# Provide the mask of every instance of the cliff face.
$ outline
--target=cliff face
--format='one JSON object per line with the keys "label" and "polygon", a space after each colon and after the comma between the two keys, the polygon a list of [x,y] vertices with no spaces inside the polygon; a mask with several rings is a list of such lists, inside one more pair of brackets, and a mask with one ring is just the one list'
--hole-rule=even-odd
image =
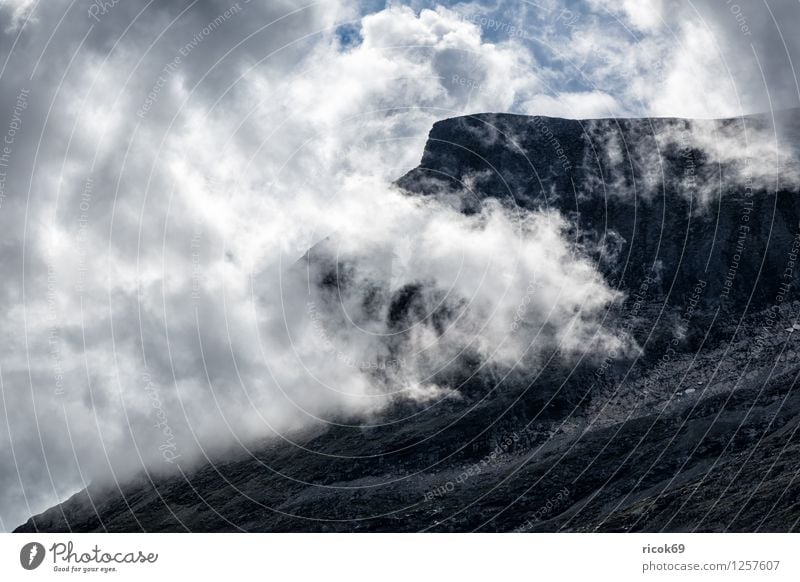
{"label": "cliff face", "polygon": [[644,351],[638,356],[547,367],[532,377],[517,373],[500,379],[476,363],[458,378],[462,398],[416,411],[411,421],[364,430],[339,426],[306,437],[302,444],[314,453],[282,443],[266,443],[254,453],[209,464],[185,476],[145,478],[114,491],[95,486],[23,524],[17,531],[592,531],[792,531],[798,525],[800,396],[794,388],[798,373],[797,295],[800,219],[795,158],[800,112],[791,110],[776,117],[756,116],[742,120],[694,121],[672,119],[576,120],[485,114],[445,120],[434,125],[420,165],[397,181],[411,195],[436,196],[470,214],[489,196],[513,207],[557,210],[571,222],[570,236],[595,262],[608,282],[628,295],[608,316],[632,335]]}
{"label": "cliff face", "polygon": [[765,115],[732,120],[702,121],[668,119],[572,120],[497,114],[474,115],[435,123],[420,165],[397,182],[409,191],[465,200],[465,211],[475,210],[483,198],[491,195],[523,208],[556,209],[571,218],[577,239],[593,252],[607,278],[628,291],[634,291],[645,277],[656,278],[658,296],[684,296],[700,279],[708,282],[704,300],[713,306],[721,297],[726,308],[735,309],[753,293],[754,307],[773,304],[783,282],[797,283],[798,272],[780,280],[792,242],[798,231],[799,212],[795,128],[800,127],[800,110],[781,112],[775,120]]}

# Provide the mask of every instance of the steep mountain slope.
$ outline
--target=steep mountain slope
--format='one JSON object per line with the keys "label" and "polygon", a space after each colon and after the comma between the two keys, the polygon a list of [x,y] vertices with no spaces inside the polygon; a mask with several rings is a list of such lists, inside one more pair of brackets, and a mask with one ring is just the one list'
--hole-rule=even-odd
{"label": "steep mountain slope", "polygon": [[[305,436],[301,448],[282,442],[264,443],[255,453],[230,456],[183,475],[138,480],[117,490],[95,485],[22,525],[17,531],[685,531],[788,531],[798,529],[800,395],[797,390],[800,303],[797,296],[800,223],[796,156],[800,110],[772,115],[714,121],[647,119],[582,121],[497,114],[485,114],[445,120],[433,126],[420,166],[398,180],[409,195],[434,196],[468,214],[478,211],[484,198],[496,198],[513,208],[557,210],[569,219],[575,247],[592,258],[608,282],[626,296],[607,313],[608,324],[630,332],[643,352],[568,362],[555,358],[535,374],[497,370],[466,353],[456,369],[442,372],[437,382],[458,388],[461,398],[447,399],[430,408],[399,401],[385,416],[388,424],[368,429],[337,426]],[[393,296],[391,318],[413,317],[413,289]],[[324,244],[310,253],[306,260],[326,265]],[[341,284],[327,269],[315,281],[317,285]]]}

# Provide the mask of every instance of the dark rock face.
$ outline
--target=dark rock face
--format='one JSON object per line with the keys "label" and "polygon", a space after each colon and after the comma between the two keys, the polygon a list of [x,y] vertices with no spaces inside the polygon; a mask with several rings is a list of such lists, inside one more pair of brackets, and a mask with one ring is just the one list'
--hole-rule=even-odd
{"label": "dark rock face", "polygon": [[[607,316],[630,333],[643,349],[642,355],[548,365],[535,375],[501,374],[465,357],[457,374],[439,380],[457,385],[463,398],[416,409],[409,420],[366,429],[337,426],[303,439],[304,450],[284,443],[267,443],[256,452],[206,465],[182,477],[146,477],[111,491],[95,485],[22,525],[16,531],[791,531],[800,528],[800,434],[798,300],[800,209],[791,154],[774,172],[765,171],[764,136],[777,135],[796,147],[800,111],[788,111],[773,121],[764,117],[706,122],[666,119],[580,121],[488,114],[445,120],[434,125],[420,165],[397,182],[412,195],[436,196],[475,213],[484,198],[494,197],[513,207],[556,210],[571,220],[574,243],[593,258],[608,282],[628,294]],[[412,311],[418,290],[409,287],[392,299],[392,318]],[[412,405],[399,403],[385,419],[407,417]],[[733,155],[748,145],[753,144],[752,157]]]}
{"label": "dark rock face", "polygon": [[[436,196],[457,192],[470,212],[487,196],[503,198],[522,208],[553,208],[572,218],[578,239],[598,248],[596,256],[607,277],[628,291],[636,289],[644,277],[658,276],[658,294],[673,296],[692,287],[699,280],[707,280],[709,286],[704,295],[714,304],[721,295],[734,309],[752,293],[759,306],[774,304],[788,248],[797,232],[799,202],[797,183],[782,184],[795,168],[785,159],[783,167],[763,179],[754,179],[754,170],[743,167],[775,164],[773,158],[765,159],[759,146],[776,134],[771,121],[762,116],[713,122],[667,119],[571,120],[498,114],[471,116],[435,123],[421,165],[397,181],[404,189]],[[800,109],[780,114],[781,131],[800,126]],[[706,145],[741,149],[741,155],[720,159],[702,148]],[[729,281],[727,275],[732,268],[735,272]]]}

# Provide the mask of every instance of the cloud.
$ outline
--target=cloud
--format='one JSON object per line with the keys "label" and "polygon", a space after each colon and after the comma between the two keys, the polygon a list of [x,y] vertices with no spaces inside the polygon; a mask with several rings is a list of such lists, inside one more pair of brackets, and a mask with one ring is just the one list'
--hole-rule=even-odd
{"label": "cloud", "polygon": [[[468,218],[436,200],[418,201],[388,184],[418,163],[429,129],[435,120],[475,110],[505,110],[534,97],[539,88],[535,59],[516,39],[485,42],[478,27],[445,8],[415,12],[397,5],[359,18],[349,4],[332,2],[310,7],[201,1],[183,13],[176,7],[154,7],[141,14],[120,2],[95,21],[81,8],[50,4],[20,30],[25,42],[14,49],[1,92],[4,111],[12,113],[23,89],[25,106],[19,109],[0,222],[7,234],[3,251],[2,372],[2,527],[10,528],[94,480],[124,480],[144,468],[156,474],[268,438],[295,438],[297,432],[334,422],[369,423],[395,398],[425,403],[452,396],[452,387],[437,384],[430,376],[466,349],[493,365],[533,365],[543,349],[561,349],[565,355],[621,341],[597,322],[615,296],[580,253],[564,240],[565,223],[556,215],[518,214],[495,206]],[[356,281],[339,300],[317,288],[311,296],[300,258],[317,242],[335,236]],[[420,313],[437,309],[438,323],[422,322],[392,342],[404,296]],[[343,40],[339,25],[356,20],[359,40]],[[387,253],[405,261],[387,276],[381,269]],[[344,305],[360,327],[334,325]],[[55,27],[61,27],[32,75],[31,68]]]}
{"label": "cloud", "polygon": [[525,103],[523,107],[527,111],[534,112],[538,115],[576,119],[587,119],[603,117],[613,117],[620,107],[613,96],[601,91],[589,91],[591,92],[561,93],[556,96],[544,95],[538,95]]}
{"label": "cloud", "polygon": [[619,99],[624,109],[642,115],[713,118],[727,117],[799,106],[799,92],[792,66],[800,54],[800,46],[785,26],[796,18],[796,6],[784,3],[699,1],[689,3],[654,0],[643,2],[612,2],[604,0],[589,0],[571,28],[547,38],[553,49],[570,56],[580,68],[580,75],[592,86],[602,88]]}
{"label": "cloud", "polygon": [[621,2],[612,2],[608,0],[589,0],[587,3],[589,7],[595,10],[608,11],[622,16],[626,22],[636,29],[646,31],[651,31],[660,27],[664,22],[664,16],[665,2],[662,0],[647,0],[638,2],[634,0],[624,0]]}
{"label": "cloud", "polygon": [[[640,197],[646,200],[662,195],[667,191],[693,201],[695,212],[710,211],[710,204],[723,196],[749,194],[781,190],[800,191],[800,153],[797,147],[797,130],[800,120],[795,112],[783,112],[775,115],[761,115],[728,120],[704,120],[663,119],[656,123],[613,120],[592,120],[585,123],[585,130],[594,147],[585,152],[584,166],[591,167],[599,161],[604,167],[603,183],[584,184],[589,190],[598,188],[618,197]],[[631,170],[636,174],[636,185],[628,177]]]}
{"label": "cloud", "polygon": [[32,11],[36,3],[36,0],[0,0],[0,11],[5,11],[9,18],[9,23],[5,28],[5,33],[13,33],[17,32],[22,23],[29,19]]}
{"label": "cloud", "polygon": [[[317,289],[313,301],[332,317],[329,324],[345,345],[353,347],[347,359],[354,361],[359,353],[404,360],[404,374],[415,380],[432,376],[464,351],[480,355],[482,361],[531,369],[540,354],[558,349],[564,354],[582,354],[624,349],[624,341],[599,325],[603,313],[620,296],[607,287],[599,273],[566,239],[567,224],[558,213],[511,210],[490,199],[477,214],[465,215],[433,199],[420,200],[394,191],[380,192],[380,184],[358,181],[348,192],[348,204],[339,208],[349,225],[311,255],[312,289]],[[368,202],[377,198],[382,202],[378,209]],[[351,343],[354,335],[363,341]]]}
{"label": "cloud", "polygon": [[[396,2],[364,15],[356,2],[333,0],[315,3],[201,0],[192,4],[119,2],[93,19],[85,4],[2,2],[0,46],[9,59],[0,84],[0,140],[14,131],[0,200],[2,329],[0,440],[0,527],[8,529],[96,479],[125,479],[144,467],[159,473],[261,438],[294,438],[297,432],[335,422],[371,422],[395,397],[430,403],[453,395],[451,387],[435,381],[436,372],[467,349],[494,366],[536,366],[540,354],[557,348],[566,356],[615,348],[628,340],[600,324],[607,306],[617,299],[580,250],[566,241],[567,223],[555,213],[525,213],[491,204],[466,217],[441,200],[417,201],[389,184],[416,165],[434,121],[484,110],[577,117],[634,113],[715,116],[765,107],[764,75],[775,105],[792,103],[792,82],[774,39],[784,8],[745,9],[752,35],[743,36],[741,17],[701,3],[695,13],[664,1],[657,12],[638,3],[578,5],[570,16],[554,2],[547,12],[513,3],[455,3],[448,8],[415,1],[413,10]],[[339,262],[351,278],[347,285],[309,289],[308,276]],[[327,239],[339,251],[336,261],[303,267],[306,250]],[[724,162],[732,153],[716,136],[698,142]],[[795,38],[784,33],[789,56],[796,55]]]}

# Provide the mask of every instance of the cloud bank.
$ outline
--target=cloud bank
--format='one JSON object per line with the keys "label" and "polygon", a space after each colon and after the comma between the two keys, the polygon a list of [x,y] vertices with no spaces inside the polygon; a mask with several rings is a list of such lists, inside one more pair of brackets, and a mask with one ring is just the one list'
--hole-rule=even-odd
{"label": "cloud bank", "polygon": [[[426,402],[453,394],[430,380],[437,370],[468,349],[494,365],[531,365],[544,348],[578,352],[584,343],[615,344],[621,341],[598,325],[603,311],[616,296],[564,236],[565,224],[558,215],[526,214],[492,205],[470,218],[439,202],[414,200],[389,184],[417,163],[433,121],[472,110],[505,110],[532,97],[538,89],[535,59],[516,40],[485,42],[480,29],[444,9],[416,12],[398,5],[357,19],[358,43],[334,24],[352,22],[354,7],[332,2],[308,8],[250,3],[199,2],[138,13],[123,2],[96,14],[61,5],[3,12],[8,29],[2,41],[11,49],[2,96],[15,132],[1,218],[4,230],[3,393],[2,526],[9,528],[94,480],[123,481],[145,467],[154,472],[191,468],[193,462],[266,438],[292,439],[299,431],[331,422],[370,423],[384,407],[400,398]],[[333,236],[355,282],[334,295],[312,288],[300,265],[307,249]],[[398,298],[413,291],[419,318],[402,321],[396,313]],[[54,29],[59,51],[45,43]],[[385,367],[391,349],[400,365]],[[386,256],[396,261],[386,277]],[[344,312],[348,325],[336,325]]]}

